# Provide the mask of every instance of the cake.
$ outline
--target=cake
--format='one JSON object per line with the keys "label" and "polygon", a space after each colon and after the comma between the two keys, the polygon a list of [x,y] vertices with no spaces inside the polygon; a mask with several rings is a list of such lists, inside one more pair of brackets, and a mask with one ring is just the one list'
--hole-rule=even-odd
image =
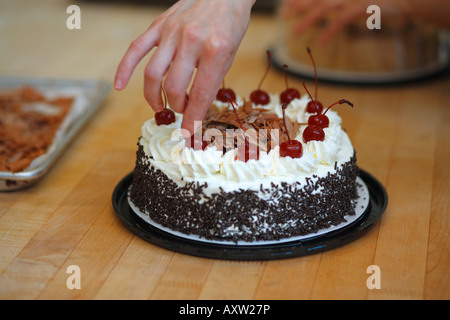
{"label": "cake", "polygon": [[420,21],[402,13],[383,11],[381,29],[369,29],[366,24],[370,14],[364,14],[344,27],[323,45],[316,44],[316,40],[341,17],[335,12],[328,14],[300,34],[294,33],[297,24],[305,18],[302,13],[288,19],[280,15],[278,21],[278,32],[277,55],[281,61],[288,61],[292,67],[304,73],[313,74],[309,64],[309,57],[304,48],[307,43],[316,51],[315,57],[320,69],[322,77],[343,80],[350,76],[367,81],[371,79],[390,79],[396,76],[408,79],[412,77],[422,76],[424,72],[430,72],[441,69],[447,65],[448,57],[444,38],[438,28],[424,21]]}
{"label": "cake", "polygon": [[[358,168],[356,162],[356,154],[348,135],[342,127],[342,120],[336,111],[330,108],[337,104],[353,105],[343,98],[325,109],[316,96],[312,97],[304,83],[305,93],[302,97],[299,90],[290,87],[287,80],[287,66],[284,66],[286,89],[278,94],[270,94],[260,88],[270,68],[270,52],[267,52],[267,69],[257,89],[252,92],[249,100],[237,96],[233,90],[222,86],[198,130],[191,136],[181,129],[182,115],[176,114],[169,108],[165,97],[166,108],[144,123],[138,143],[136,163],[128,196],[129,202],[136,214],[150,224],[181,236],[194,237],[208,241],[254,243],[284,240],[314,234],[345,223],[348,217],[355,216],[355,209],[358,196],[357,185]],[[314,60],[308,47],[314,67]]]}
{"label": "cake", "polygon": [[[304,135],[310,115],[306,110],[311,99],[306,95],[291,101],[287,107],[280,103],[280,96],[272,93],[270,105],[256,107],[253,103],[238,98],[236,105],[215,100],[202,125],[203,138],[213,125],[218,134],[200,144],[195,142],[192,147],[187,144],[180,131],[182,116],[177,114],[173,123],[158,125],[155,119],[149,119],[143,125],[138,143],[137,158],[129,193],[129,199],[134,209],[145,215],[154,223],[179,233],[217,241],[240,241],[249,242],[288,239],[292,237],[311,234],[346,222],[346,216],[354,215],[358,172],[355,151],[347,134],[341,127],[341,119],[336,111],[328,110],[329,126],[323,129],[325,136],[323,141],[304,141]],[[276,131],[286,121],[288,130],[279,129],[279,140],[264,141],[264,135],[259,136],[261,144],[258,149],[258,156],[251,159],[239,157],[238,134],[233,137],[235,147],[228,148],[217,142],[223,129],[238,128],[232,116],[237,114],[243,126],[252,126]],[[302,155],[297,158],[282,155],[280,141],[285,140],[288,133],[302,144]]]}

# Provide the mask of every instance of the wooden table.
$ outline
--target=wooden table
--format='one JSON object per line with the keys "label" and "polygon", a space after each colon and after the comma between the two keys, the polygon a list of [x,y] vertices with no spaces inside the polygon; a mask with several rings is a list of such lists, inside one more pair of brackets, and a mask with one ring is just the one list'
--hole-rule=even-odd
{"label": "wooden table", "polygon": [[[126,90],[122,92],[111,91],[101,109],[46,176],[33,187],[13,193],[0,193],[0,298],[5,299],[450,299],[449,256],[450,130],[449,77],[401,86],[357,87],[320,84],[320,97],[325,104],[344,97],[355,102],[355,108],[339,107],[343,122],[356,148],[359,166],[373,175],[385,186],[389,196],[388,208],[382,218],[364,237],[341,248],[308,256],[282,260],[243,262],[215,260],[175,253],[148,243],[128,231],[114,212],[111,200],[113,190],[119,181],[133,169],[137,142],[141,124],[154,115],[143,99],[143,63],[139,67]],[[0,72],[4,74],[113,79],[118,62],[131,41],[139,35],[162,10],[161,8],[99,5],[81,2],[81,30],[67,30],[66,25],[68,3],[54,0],[38,4],[34,1],[10,1],[0,3]],[[255,14],[227,80],[241,95],[248,95],[256,85],[264,69],[264,52],[276,36],[275,22],[272,16]],[[68,289],[66,282],[71,274],[66,272],[70,265],[79,265],[81,273],[81,289]],[[368,289],[366,282],[370,275],[366,269],[373,264],[380,268],[381,289]],[[265,85],[275,92],[284,90],[283,74],[272,71]],[[290,78],[290,83],[298,88],[303,80]]]}

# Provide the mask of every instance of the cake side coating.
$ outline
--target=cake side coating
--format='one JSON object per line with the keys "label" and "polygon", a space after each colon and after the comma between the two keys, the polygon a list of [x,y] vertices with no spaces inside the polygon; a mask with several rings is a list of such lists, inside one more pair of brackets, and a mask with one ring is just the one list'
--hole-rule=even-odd
{"label": "cake side coating", "polygon": [[273,183],[268,187],[261,186],[260,190],[239,189],[229,192],[221,189],[213,193],[204,192],[209,188],[207,182],[201,183],[193,181],[179,185],[159,169],[152,165],[151,158],[145,153],[142,145],[138,143],[137,159],[129,195],[132,202],[141,211],[146,213],[153,221],[173,230],[188,234],[194,234],[209,240],[255,241],[262,240],[275,240],[309,234],[345,222],[344,215],[355,215],[354,202],[357,196],[356,187],[356,179],[358,172],[355,152],[349,160],[340,165],[335,164],[335,170],[322,177],[314,176],[306,179],[306,184],[282,182],[278,184]]}

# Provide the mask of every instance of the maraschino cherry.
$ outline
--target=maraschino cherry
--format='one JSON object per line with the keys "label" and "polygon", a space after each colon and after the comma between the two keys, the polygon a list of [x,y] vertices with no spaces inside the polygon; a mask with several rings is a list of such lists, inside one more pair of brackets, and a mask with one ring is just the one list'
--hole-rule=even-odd
{"label": "maraschino cherry", "polygon": [[352,103],[345,99],[340,99],[329,106],[323,114],[319,114],[310,116],[308,120],[308,124],[320,126],[324,128],[329,126],[329,120],[327,116],[325,115],[329,109],[335,105],[340,104],[347,104],[353,107]]}
{"label": "maraschino cherry", "polygon": [[[311,125],[315,125],[324,128],[329,126],[329,120],[326,114],[331,107],[338,104],[347,104],[353,107],[353,104],[349,101],[345,99],[340,99],[332,104],[326,109],[324,113],[319,113],[315,115],[311,115],[308,120],[308,124]],[[307,92],[311,99],[313,99],[312,98],[305,84],[303,83],[304,86]]]}
{"label": "maraschino cherry", "polygon": [[[230,100],[229,102],[230,102],[232,106],[238,123],[244,138],[244,162],[246,162],[251,159],[254,159],[259,160],[259,146],[251,146],[247,138],[244,133],[244,129],[243,128],[240,120],[238,116],[236,108],[237,104],[234,100]],[[242,146],[238,147],[238,154],[240,154],[240,150],[242,150]],[[238,159],[240,158],[239,156]]]}
{"label": "maraschino cherry", "polygon": [[285,110],[287,106],[288,105],[284,103],[282,104],[284,127],[285,125],[285,127],[288,140],[280,144],[280,156],[283,157],[299,158],[303,155],[302,144],[300,141],[296,140],[291,140],[290,137],[289,133],[287,129],[286,122]]}
{"label": "maraschino cherry", "polygon": [[223,102],[228,102],[231,100],[236,100],[236,96],[234,92],[231,88],[226,88],[225,85],[225,81],[223,80],[222,84],[222,88],[220,89],[219,90],[216,96],[216,99]]}
{"label": "maraschino cherry", "polygon": [[310,141],[324,141],[325,137],[325,133],[322,127],[315,125],[309,125],[304,129],[303,134],[303,139],[305,143],[309,142]]}
{"label": "maraschino cherry", "polygon": [[297,89],[289,87],[287,77],[287,67],[288,67],[285,63],[283,66],[285,80],[286,88],[280,95],[280,101],[284,104],[288,105],[291,101],[297,98],[300,98],[300,93]]}
{"label": "maraschino cherry", "polygon": [[161,85],[161,89],[163,93],[164,97],[164,108],[162,111],[155,113],[155,121],[158,126],[163,125],[168,125],[175,122],[176,121],[175,114],[171,109],[167,108],[167,96],[163,87]]}
{"label": "maraschino cherry", "polygon": [[307,50],[311,59],[313,65],[315,77],[315,97],[308,102],[306,110],[309,113],[315,113],[319,114],[323,111],[323,106],[321,102],[317,100],[318,79],[317,75],[317,71],[316,67],[311,51],[309,47],[307,47]]}
{"label": "maraschino cherry", "polygon": [[325,137],[325,133],[323,129],[329,126],[329,119],[325,114],[331,107],[337,104],[341,104],[346,103],[353,107],[353,104],[347,100],[342,99],[330,105],[323,114],[319,114],[310,116],[308,120],[308,125],[305,129],[303,133],[303,139],[305,143],[312,140],[319,141],[324,141]]}
{"label": "maraschino cherry", "polygon": [[250,96],[250,100],[256,105],[266,105],[270,103],[270,97],[266,91],[261,90],[261,86],[269,71],[270,67],[270,58],[271,56],[270,51],[267,51],[267,67],[265,72],[259,84],[257,89],[252,92]]}

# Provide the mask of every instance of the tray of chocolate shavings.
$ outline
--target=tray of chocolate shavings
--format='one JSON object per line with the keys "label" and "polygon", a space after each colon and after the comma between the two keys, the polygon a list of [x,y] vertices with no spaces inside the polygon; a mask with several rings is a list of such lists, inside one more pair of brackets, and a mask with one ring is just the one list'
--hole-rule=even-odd
{"label": "tray of chocolate shavings", "polygon": [[102,80],[57,79],[1,76],[0,74],[0,191],[14,191],[32,185],[48,172],[51,167],[99,107],[105,98],[110,88],[109,84]]}

